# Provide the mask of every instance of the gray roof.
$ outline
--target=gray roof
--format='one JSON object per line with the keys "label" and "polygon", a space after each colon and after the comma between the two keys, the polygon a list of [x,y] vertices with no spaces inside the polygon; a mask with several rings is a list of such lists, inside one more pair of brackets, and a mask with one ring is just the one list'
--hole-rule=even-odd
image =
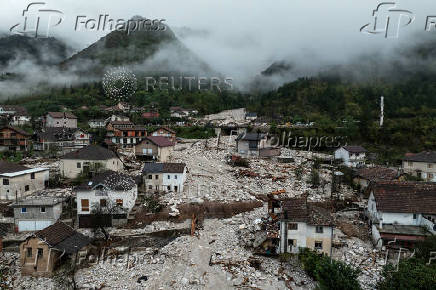
{"label": "gray roof", "polygon": [[186,164],[184,163],[145,163],[144,166],[143,170],[143,174],[152,173],[183,173],[186,166]]}
{"label": "gray roof", "polygon": [[424,227],[420,226],[406,225],[384,224],[383,224],[382,228],[378,228],[379,232],[383,234],[395,234],[418,236],[424,236],[431,235],[429,231]]}
{"label": "gray roof", "polygon": [[135,179],[129,175],[117,172],[111,171],[106,171],[97,175],[89,181],[85,182],[74,189],[77,190],[93,190],[96,186],[101,185],[105,187],[110,190],[122,191],[126,191],[132,189],[136,184]]}
{"label": "gray roof", "polygon": [[30,168],[18,164],[3,160],[0,160],[0,174],[5,173],[13,173],[22,171],[30,169]]}
{"label": "gray roof", "polygon": [[64,141],[70,141],[74,140],[74,135],[77,131],[81,131],[86,133],[85,131],[79,128],[67,128],[55,127],[51,127],[49,128],[44,128],[44,131],[42,132],[37,133],[38,138],[42,139],[47,142],[47,141],[51,142]]}
{"label": "gray roof", "polygon": [[363,153],[368,151],[364,148],[365,147],[360,146],[343,146],[343,148],[347,151],[351,153]]}
{"label": "gray roof", "polygon": [[96,145],[90,145],[83,148],[73,152],[67,154],[62,157],[61,159],[79,160],[106,160],[114,158],[117,158],[117,155],[112,151],[100,146]]}
{"label": "gray roof", "polygon": [[56,205],[60,203],[62,203],[63,199],[62,198],[48,197],[33,197],[31,198],[23,199],[16,202],[10,205],[12,207],[20,207],[24,206],[28,207],[51,206]]}
{"label": "gray roof", "polygon": [[407,154],[404,158],[403,160],[408,161],[423,162],[436,163],[436,151],[426,151],[422,152],[414,154]]}

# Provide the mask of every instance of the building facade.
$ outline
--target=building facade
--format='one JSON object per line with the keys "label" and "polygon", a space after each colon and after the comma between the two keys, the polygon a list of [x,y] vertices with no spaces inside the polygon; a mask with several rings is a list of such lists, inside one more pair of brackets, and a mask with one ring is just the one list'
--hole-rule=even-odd
{"label": "building facade", "polygon": [[0,151],[28,151],[31,147],[31,142],[30,140],[31,134],[28,133],[18,128],[10,126],[5,126],[0,129]]}
{"label": "building facade", "polygon": [[182,163],[145,163],[142,173],[143,183],[143,189],[148,192],[183,192],[184,187],[184,183],[186,180],[187,173],[187,169],[186,164]]}
{"label": "building facade", "polygon": [[336,160],[342,160],[342,162],[345,166],[352,167],[363,167],[365,164],[366,160],[366,156],[367,150],[364,148],[360,146],[343,146],[336,150],[334,154]]}
{"label": "building facade", "polygon": [[436,151],[428,151],[415,154],[407,154],[404,158],[402,162],[402,168],[405,173],[413,175],[422,179],[429,182],[436,182]]}
{"label": "building facade", "polygon": [[174,148],[174,143],[169,140],[168,138],[159,136],[149,136],[151,137],[146,137],[143,141],[135,146],[135,155],[140,158],[151,160],[154,160],[160,162],[167,162],[170,156],[170,155]]}
{"label": "building facade", "polygon": [[45,117],[45,127],[49,127],[70,128],[77,128],[77,122],[78,118],[73,114],[68,112],[49,112]]}

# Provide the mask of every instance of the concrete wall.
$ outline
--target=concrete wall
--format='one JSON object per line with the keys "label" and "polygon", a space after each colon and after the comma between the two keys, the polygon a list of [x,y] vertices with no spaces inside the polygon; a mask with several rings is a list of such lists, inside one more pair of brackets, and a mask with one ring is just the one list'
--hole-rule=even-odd
{"label": "concrete wall", "polygon": [[[53,271],[55,266],[55,262],[60,255],[59,251],[54,250],[49,248],[47,244],[37,238],[31,238],[24,242],[20,246],[20,255],[21,275],[44,276],[50,275]],[[27,248],[32,248],[32,254],[29,258],[27,255]],[[38,256],[38,248],[43,250],[42,256]]]}
{"label": "concrete wall", "polygon": [[[23,206],[18,208],[14,208],[14,217],[16,221],[16,225],[19,220],[50,220],[57,221],[60,217],[62,213],[62,203],[52,206],[44,206],[45,208],[45,213],[41,213],[41,209],[43,206],[34,207],[36,206]],[[27,211],[26,213],[22,213],[22,207],[26,207]]]}
{"label": "concrete wall", "polygon": [[[100,190],[84,191],[76,191],[77,201],[77,214],[80,215],[86,214],[90,214],[94,205],[99,205],[101,199],[105,199],[110,200],[115,204],[117,199],[123,199],[123,208],[125,208],[129,211],[134,207],[137,196],[138,189],[136,185],[133,188],[127,191],[104,191],[107,196],[100,194]],[[82,211],[81,200],[84,199],[89,199],[89,211]]]}
{"label": "concrete wall", "polygon": [[[123,169],[123,163],[117,158],[113,158],[111,159],[98,161],[94,160],[78,160],[66,159],[62,159],[60,163],[60,169],[63,176],[67,178],[76,178],[79,174],[83,172],[83,168],[85,163],[89,162],[91,164],[99,163],[102,164],[103,168],[107,170],[111,170],[117,172]],[[80,168],[76,167],[79,162],[80,164]]]}
{"label": "concrete wall", "polygon": [[403,161],[403,164],[402,162],[404,172],[412,175],[417,176],[417,171],[421,171],[421,178],[427,181],[434,182],[436,182],[436,163],[419,162],[415,162]]}
{"label": "concrete wall", "polygon": [[[330,256],[331,250],[331,241],[333,228],[328,226],[323,226],[323,233],[316,233],[316,226],[309,225],[305,223],[300,222],[296,222],[297,226],[297,230],[291,230],[287,228],[289,224],[293,223],[284,221],[280,223],[280,253],[290,252],[293,253],[298,253],[300,248],[309,248],[315,251],[315,241],[319,241],[322,242],[322,252]],[[290,249],[289,245],[287,240],[295,240],[292,248]],[[287,248],[284,246],[287,245]],[[287,235],[285,234],[287,231]]]}
{"label": "concrete wall", "polygon": [[[0,200],[14,200],[23,198],[30,195],[34,192],[38,190],[45,189],[45,182],[49,180],[49,169],[44,171],[38,172],[35,173],[35,179],[31,179],[31,175],[30,173],[17,176],[13,177],[0,177]],[[4,178],[9,180],[9,185],[4,185],[3,182]],[[26,185],[30,186],[27,192],[26,190]]]}

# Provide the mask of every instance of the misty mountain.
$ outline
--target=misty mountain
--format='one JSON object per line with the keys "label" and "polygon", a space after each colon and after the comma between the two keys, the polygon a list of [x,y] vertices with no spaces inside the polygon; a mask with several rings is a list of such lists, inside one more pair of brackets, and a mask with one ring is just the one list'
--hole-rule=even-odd
{"label": "misty mountain", "polygon": [[93,44],[61,63],[61,68],[64,70],[73,71],[80,74],[86,72],[87,76],[91,73],[95,75],[101,75],[108,67],[121,66],[128,66],[135,72],[144,72],[156,74],[164,74],[170,72],[187,72],[206,73],[211,72],[210,67],[188,49],[175,35],[168,25],[162,24],[166,29],[152,30],[145,29],[128,32],[124,31],[113,31]]}
{"label": "misty mountain", "polygon": [[9,65],[14,66],[24,61],[30,61],[39,66],[46,66],[55,65],[67,58],[69,54],[70,50],[65,43],[55,38],[36,38],[17,35],[11,35],[0,38],[0,68],[4,73]]}

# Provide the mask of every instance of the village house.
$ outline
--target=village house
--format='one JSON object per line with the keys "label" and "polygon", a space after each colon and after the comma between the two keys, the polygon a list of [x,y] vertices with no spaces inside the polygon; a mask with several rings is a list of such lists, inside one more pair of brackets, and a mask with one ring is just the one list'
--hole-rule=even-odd
{"label": "village house", "polygon": [[307,248],[324,253],[329,256],[331,255],[333,234],[333,220],[330,211],[322,207],[320,203],[308,202],[306,197],[302,198],[287,199],[281,201],[280,228],[280,253],[298,253],[300,248]]}
{"label": "village house", "polygon": [[257,118],[257,113],[253,112],[247,112],[245,116],[245,119],[249,121],[255,121]]}
{"label": "village house", "polygon": [[46,116],[45,117],[45,127],[51,127],[70,128],[77,128],[77,120],[78,118],[73,114],[69,112],[48,112]]}
{"label": "village house", "polygon": [[60,170],[62,175],[67,178],[75,178],[82,173],[88,173],[94,171],[110,170],[119,171],[123,169],[123,164],[116,154],[112,151],[97,145],[90,145],[88,146],[73,152],[67,154],[61,158]]}
{"label": "village house", "polygon": [[110,141],[117,146],[124,148],[131,148],[138,144],[147,136],[147,132],[145,127],[136,125],[131,126],[115,128],[111,131],[108,131],[106,140]]}
{"label": "village house", "polygon": [[93,119],[88,121],[88,124],[91,129],[101,129],[106,127],[106,121],[103,119]]}
{"label": "village house", "polygon": [[28,133],[18,128],[10,126],[5,126],[0,129],[0,151],[26,151],[31,148],[31,144],[30,140],[31,134]]}
{"label": "village house", "polygon": [[134,123],[128,120],[113,120],[115,121],[111,121],[107,122],[106,129],[108,131],[113,131],[116,129],[124,128],[128,128],[134,126]]}
{"label": "village house", "polygon": [[49,169],[45,168],[29,168],[21,165],[6,161],[0,161],[0,200],[17,200],[29,195],[38,190],[44,189],[48,186],[49,176]]}
{"label": "village house", "polygon": [[58,222],[26,238],[24,242],[19,245],[20,257],[21,275],[26,276],[30,275],[39,277],[44,276],[50,276],[57,267],[63,263],[74,263],[76,260],[76,255],[88,252],[87,246],[92,242],[89,238],[75,231],[74,229],[62,222]]}
{"label": "village house", "polygon": [[77,150],[87,146],[90,144],[90,134],[87,132],[79,128],[44,128],[42,132],[38,132],[36,137],[36,141],[33,147],[35,151],[52,151],[57,154],[63,155]]}
{"label": "village house", "polygon": [[260,156],[260,150],[263,149],[268,148],[270,145],[266,134],[260,133],[244,133],[239,135],[236,139],[236,147],[237,151],[240,155],[249,157],[250,156]]}
{"label": "village house", "polygon": [[106,171],[97,175],[89,181],[85,182],[74,189],[77,200],[77,211],[79,223],[79,227],[89,228],[93,226],[93,217],[97,214],[107,215],[106,226],[116,226],[127,222],[127,215],[135,205],[138,193],[138,187],[134,179],[128,175],[112,171]]}
{"label": "village house", "polygon": [[183,192],[184,183],[186,179],[187,172],[187,168],[185,163],[145,163],[142,173],[143,181],[143,190],[150,192]]}
{"label": "village house", "polygon": [[21,126],[25,125],[30,124],[31,118],[27,111],[27,109],[21,106],[1,105],[0,106],[0,119],[6,119],[11,126]]}
{"label": "village house", "polygon": [[436,182],[436,151],[426,151],[415,154],[410,154],[412,153],[407,154],[403,159],[402,164],[402,168],[405,173],[413,175],[418,177],[426,181],[431,182]]}
{"label": "village house", "polygon": [[357,167],[362,167],[365,165],[366,157],[367,150],[361,146],[344,146],[339,148],[334,152],[335,160],[342,160],[342,162],[345,166],[350,167],[356,168]]}
{"label": "village house", "polygon": [[178,118],[184,118],[188,117],[192,115],[198,114],[198,111],[196,110],[191,109],[187,109],[177,106],[172,106],[174,107],[170,107],[170,111],[171,117]]}
{"label": "village house", "polygon": [[151,132],[150,136],[159,136],[168,138],[170,141],[175,143],[176,141],[176,132],[173,130],[169,128],[165,127],[160,127],[155,130]]}
{"label": "village house", "polygon": [[154,160],[160,162],[167,162],[171,153],[174,148],[174,143],[169,139],[165,137],[159,136],[148,136],[140,143],[135,146],[135,153],[136,157],[148,160]]}
{"label": "village house", "polygon": [[358,185],[363,193],[372,182],[381,181],[387,181],[396,180],[399,178],[399,174],[398,170],[393,169],[384,167],[373,167],[369,168],[364,168],[358,169],[354,178],[353,179],[354,184]]}
{"label": "village house", "polygon": [[432,183],[412,182],[380,181],[371,186],[367,212],[370,224],[372,228],[372,239],[377,248],[385,246],[391,241],[396,241],[396,245],[409,248],[413,247],[416,242],[424,240],[426,236],[432,235],[436,234],[436,184]]}
{"label": "village house", "polygon": [[60,218],[62,214],[63,203],[63,199],[50,197],[33,197],[29,198],[23,199],[9,205],[14,209],[14,222],[17,232],[36,231],[41,230],[57,222]]}

